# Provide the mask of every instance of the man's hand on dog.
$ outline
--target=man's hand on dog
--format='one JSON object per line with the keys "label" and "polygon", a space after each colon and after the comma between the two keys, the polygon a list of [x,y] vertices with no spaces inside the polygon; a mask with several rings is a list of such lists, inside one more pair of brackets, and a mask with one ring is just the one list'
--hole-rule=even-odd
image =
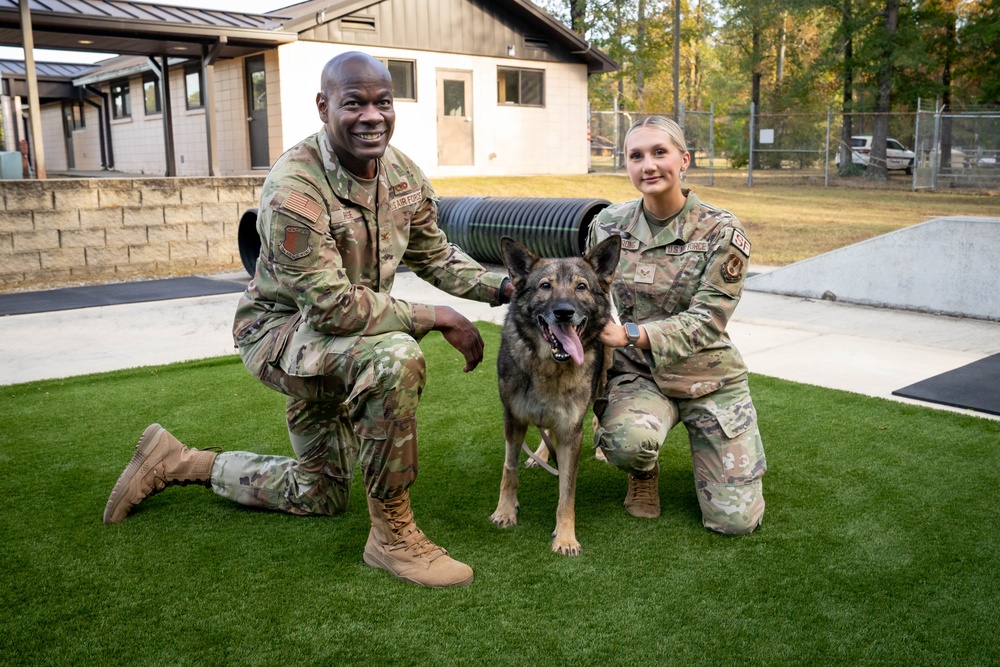
{"label": "man's hand on dog", "polygon": [[464,372],[469,372],[475,369],[483,359],[484,345],[480,333],[473,323],[449,306],[435,306],[435,324],[433,329],[441,332],[447,342],[464,355],[465,363]]}

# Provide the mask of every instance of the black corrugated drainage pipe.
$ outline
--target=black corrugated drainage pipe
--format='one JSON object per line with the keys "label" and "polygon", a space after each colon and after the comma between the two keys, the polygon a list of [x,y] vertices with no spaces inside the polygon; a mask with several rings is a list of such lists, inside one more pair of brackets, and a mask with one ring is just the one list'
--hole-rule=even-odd
{"label": "black corrugated drainage pipe", "polygon": [[567,198],[442,197],[439,203],[439,225],[451,241],[479,262],[501,264],[500,239],[505,235],[520,242],[541,257],[577,257],[583,255],[591,221],[597,214],[612,203],[603,199]]}
{"label": "black corrugated drainage pipe", "polygon": [[[439,225],[448,237],[449,241],[459,246],[475,259],[481,262],[501,264],[500,239],[507,235],[522,243],[540,257],[566,257],[581,256],[585,248],[590,224],[597,214],[612,203],[604,199],[564,198],[441,197],[438,208]],[[254,208],[246,211],[241,217],[238,232],[238,241],[241,260],[248,273],[254,276],[256,261],[262,246],[256,228],[258,209]]]}

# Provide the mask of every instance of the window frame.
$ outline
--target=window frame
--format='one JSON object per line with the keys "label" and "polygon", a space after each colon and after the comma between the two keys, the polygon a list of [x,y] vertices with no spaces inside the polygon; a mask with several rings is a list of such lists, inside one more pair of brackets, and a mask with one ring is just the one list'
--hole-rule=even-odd
{"label": "window frame", "polygon": [[[516,67],[497,65],[497,102],[498,106],[514,106],[538,108],[545,108],[546,69]],[[540,88],[539,90],[540,102],[535,103],[523,102],[524,96],[523,73],[530,73],[540,75]],[[501,73],[517,73],[517,87],[518,99],[515,101],[501,100],[500,90],[501,78]]]}
{"label": "window frame", "polygon": [[[156,73],[152,71],[147,71],[142,73],[143,104],[144,116],[152,116],[162,114],[162,98],[160,88],[160,80]],[[147,97],[147,84],[153,83],[153,90],[155,109],[150,111],[149,107],[149,101]]]}
{"label": "window frame", "polygon": [[[185,89],[185,104],[187,110],[197,110],[205,108],[204,89],[204,78],[202,68],[198,65],[186,65],[183,70]],[[199,103],[195,105],[190,104],[191,94],[188,87],[189,81],[189,77],[193,74],[197,75],[198,89],[198,95]]]}
{"label": "window frame", "polygon": [[412,92],[412,97],[397,95],[396,89],[397,79],[393,77],[393,97],[394,101],[417,102],[417,64],[415,59],[379,57],[377,59],[391,71],[390,67],[390,63],[400,64],[409,66],[409,85]]}
{"label": "window frame", "polygon": [[[128,78],[112,80],[109,86],[112,111],[112,118],[115,120],[131,119],[130,86],[130,82]],[[121,107],[121,113],[118,112]]]}

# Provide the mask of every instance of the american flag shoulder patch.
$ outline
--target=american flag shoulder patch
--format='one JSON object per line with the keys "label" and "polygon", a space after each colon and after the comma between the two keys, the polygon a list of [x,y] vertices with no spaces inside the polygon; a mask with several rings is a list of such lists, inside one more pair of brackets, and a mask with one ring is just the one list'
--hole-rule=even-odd
{"label": "american flag shoulder patch", "polygon": [[279,209],[287,210],[300,216],[310,222],[315,223],[322,216],[323,212],[322,207],[318,204],[300,193],[293,191],[289,191]]}

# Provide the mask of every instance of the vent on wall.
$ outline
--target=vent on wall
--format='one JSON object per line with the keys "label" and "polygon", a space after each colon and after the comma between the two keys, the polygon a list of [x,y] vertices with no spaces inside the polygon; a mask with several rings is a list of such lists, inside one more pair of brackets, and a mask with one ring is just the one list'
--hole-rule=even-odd
{"label": "vent on wall", "polygon": [[547,50],[549,47],[549,43],[547,39],[543,37],[531,35],[524,35],[524,44],[525,48],[534,49]]}
{"label": "vent on wall", "polygon": [[340,19],[340,26],[342,30],[347,31],[376,32],[376,26],[375,17],[369,16],[352,15]]}

